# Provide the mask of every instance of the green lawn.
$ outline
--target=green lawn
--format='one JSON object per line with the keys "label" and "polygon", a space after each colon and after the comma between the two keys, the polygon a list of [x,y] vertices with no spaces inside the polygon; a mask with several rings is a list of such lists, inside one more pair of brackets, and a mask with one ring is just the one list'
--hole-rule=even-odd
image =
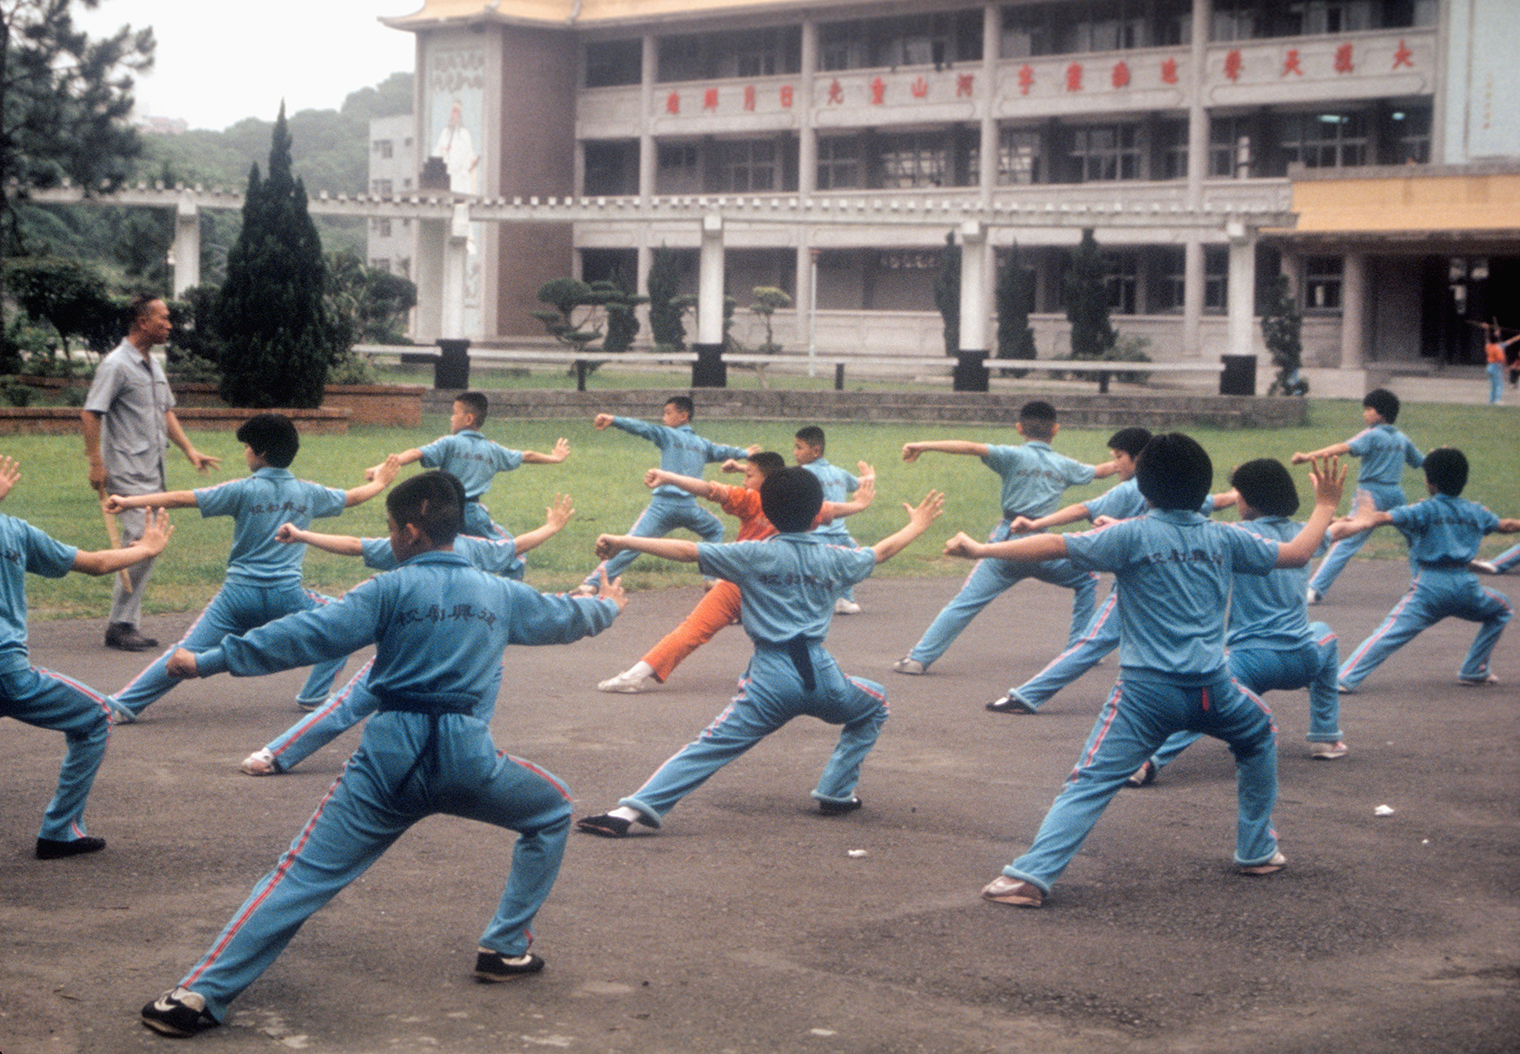
{"label": "green lawn", "polygon": [[[547,451],[561,434],[572,442],[572,458],[559,466],[531,466],[498,477],[486,501],[496,519],[517,533],[540,524],[543,509],[557,493],[570,493],[578,514],[562,534],[529,556],[529,582],[543,589],[567,589],[596,563],[590,549],[597,533],[625,531],[648,501],[641,474],[658,461],[655,447],[617,430],[598,433],[586,419],[561,421],[490,420],[484,433],[507,446]],[[974,458],[929,454],[910,466],[900,462],[901,444],[910,439],[958,438],[1015,443],[1016,432],[985,426],[825,423],[831,462],[851,468],[862,458],[875,464],[881,477],[877,505],[850,521],[855,538],[871,543],[901,525],[901,502],[918,499],[931,487],[946,492],[946,514],[930,534],[879,572],[891,576],[964,575],[965,563],[939,557],[940,542],[959,529],[982,538],[998,517],[997,478]],[[107,544],[98,505],[86,483],[82,443],[77,436],[7,437],[0,451],[21,461],[23,478],[4,503],[3,511],[26,519],[60,539],[89,548]],[[1511,411],[1474,405],[1406,404],[1399,424],[1423,450],[1442,444],[1464,448],[1474,468],[1466,495],[1503,515],[1520,515],[1520,476],[1512,465],[1517,419]],[[202,519],[193,509],[175,513],[176,536],[155,571],[146,606],[153,612],[199,609],[220,584],[232,535],[229,519]],[[1233,431],[1202,428],[1191,430],[1215,458],[1216,489],[1224,489],[1231,466],[1256,457],[1278,457],[1344,440],[1361,428],[1360,406],[1352,401],[1315,400],[1305,429]],[[338,487],[353,487],[384,454],[425,443],[447,430],[446,418],[436,415],[417,429],[356,428],[346,437],[308,437],[293,468],[298,475]],[[42,617],[103,616],[109,605],[109,582],[75,574],[61,580],[29,579],[31,613]],[[170,468],[169,488],[189,488],[245,473],[241,447],[230,433],[194,433],[197,446],[224,459],[220,472],[199,480],[176,450]],[[789,455],[796,424],[701,421],[699,401],[698,431],[715,440],[742,445],[756,443]],[[340,592],[368,576],[358,561],[311,551],[306,562],[308,584],[325,592]],[[633,590],[696,582],[689,567],[640,558],[624,581]],[[383,497],[316,526],[337,533],[384,534]],[[1088,462],[1105,459],[1106,429],[1064,429],[1055,440],[1056,449]],[[1362,552],[1386,558],[1399,556],[1403,545],[1395,533],[1384,530]],[[1422,475],[1408,471],[1403,482],[1411,500],[1425,496]],[[1103,481],[1067,492],[1072,503],[1097,494],[1110,484]],[[1496,535],[1485,541],[1484,554],[1498,552],[1514,539]]]}

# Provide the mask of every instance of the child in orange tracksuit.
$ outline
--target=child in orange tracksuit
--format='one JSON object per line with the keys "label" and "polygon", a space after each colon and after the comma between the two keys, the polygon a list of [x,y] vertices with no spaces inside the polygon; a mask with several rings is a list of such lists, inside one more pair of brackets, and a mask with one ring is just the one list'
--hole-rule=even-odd
{"label": "child in orange tracksuit", "polygon": [[[675,667],[724,628],[738,621],[740,610],[740,590],[734,583],[718,580],[681,624],[656,644],[631,668],[598,684],[600,691],[633,694],[647,691],[666,681]],[[743,471],[744,485],[735,487],[651,468],[644,479],[649,488],[673,485],[718,503],[723,511],[740,519],[736,541],[759,540],[777,533],[762,511],[759,495],[760,486],[771,473],[785,467],[785,459],[777,453],[759,452],[749,455],[742,466],[736,461],[724,462],[723,471]],[[874,470],[862,461],[858,469],[862,484],[853,501],[845,503],[825,502],[819,514],[819,524],[857,512],[869,506],[874,496]]]}

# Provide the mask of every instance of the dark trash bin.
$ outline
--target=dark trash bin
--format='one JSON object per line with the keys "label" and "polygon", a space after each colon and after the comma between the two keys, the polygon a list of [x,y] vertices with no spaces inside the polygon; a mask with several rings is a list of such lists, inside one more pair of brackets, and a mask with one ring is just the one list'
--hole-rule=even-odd
{"label": "dark trash bin", "polygon": [[1255,396],[1256,383],[1256,357],[1252,355],[1223,355],[1222,360],[1224,368],[1220,376],[1219,395],[1229,395]]}

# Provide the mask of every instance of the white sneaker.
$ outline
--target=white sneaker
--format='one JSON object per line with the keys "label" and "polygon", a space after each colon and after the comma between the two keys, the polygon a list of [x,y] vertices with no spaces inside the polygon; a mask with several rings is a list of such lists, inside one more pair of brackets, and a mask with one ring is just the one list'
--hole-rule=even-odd
{"label": "white sneaker", "polygon": [[613,693],[637,694],[653,690],[659,683],[653,676],[653,668],[641,660],[629,669],[598,684],[598,691]]}
{"label": "white sneaker", "polygon": [[909,657],[903,657],[893,663],[892,668],[895,672],[911,675],[921,675],[926,673],[926,666],[922,663]]}
{"label": "white sneaker", "polygon": [[278,766],[273,754],[267,748],[263,748],[246,757],[240,766],[240,770],[244,773],[251,776],[269,776],[278,774],[282,771]]}
{"label": "white sneaker", "polygon": [[1320,603],[1323,598],[1322,594],[1320,593],[1311,586],[1307,589],[1306,596],[1306,601],[1308,605],[1316,605]]}
{"label": "white sneaker", "polygon": [[1344,757],[1349,753],[1349,749],[1343,741],[1335,742],[1311,742],[1310,747],[1310,755],[1312,759],[1327,760],[1332,760]]}
{"label": "white sneaker", "polygon": [[586,583],[582,583],[569,592],[569,596],[593,596],[597,595],[598,590],[594,587]]}
{"label": "white sneaker", "polygon": [[1496,575],[1501,573],[1497,567],[1493,562],[1481,560],[1472,560],[1469,565],[1469,569],[1485,574],[1492,575]]}
{"label": "white sneaker", "polygon": [[844,615],[850,615],[859,614],[862,610],[858,602],[842,597],[836,599],[834,606],[834,613]]}

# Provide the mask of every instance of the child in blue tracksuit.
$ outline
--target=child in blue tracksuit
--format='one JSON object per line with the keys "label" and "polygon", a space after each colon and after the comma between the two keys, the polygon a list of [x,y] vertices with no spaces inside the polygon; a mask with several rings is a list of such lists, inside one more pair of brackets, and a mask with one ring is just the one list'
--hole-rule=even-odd
{"label": "child in blue tracksuit", "polygon": [[1513,612],[1510,603],[1501,593],[1481,587],[1468,566],[1486,533],[1520,531],[1520,519],[1502,519],[1483,506],[1459,497],[1468,480],[1469,466],[1464,454],[1453,448],[1437,448],[1424,459],[1429,498],[1414,504],[1384,511],[1362,502],[1351,518],[1335,525],[1331,534],[1338,537],[1392,523],[1409,541],[1412,564],[1416,567],[1409,589],[1371,636],[1353,651],[1339,670],[1340,691],[1353,693],[1377,666],[1424,629],[1450,616],[1482,624],[1457,676],[1460,684],[1478,686],[1497,682],[1489,667],[1490,656]]}
{"label": "child in blue tracksuit", "polygon": [[[817,426],[806,426],[796,432],[794,438],[794,459],[798,465],[805,468],[819,479],[826,503],[847,503],[860,486],[860,478],[825,460],[826,437],[823,429]],[[842,518],[836,518],[815,529],[833,544],[858,547]],[[835,614],[859,614],[861,609],[854,596],[854,590],[852,585],[844,591],[835,603]]]}
{"label": "child in blue tracksuit", "polygon": [[[1349,440],[1307,453],[1296,453],[1291,457],[1294,465],[1326,457],[1351,455],[1362,459],[1353,504],[1361,501],[1363,494],[1367,494],[1378,509],[1387,510],[1404,504],[1406,499],[1400,482],[1404,464],[1416,469],[1423,465],[1423,456],[1411,440],[1394,426],[1400,410],[1400,400],[1390,391],[1379,388],[1367,393],[1363,400],[1363,418],[1367,427]],[[1365,542],[1366,533],[1358,533],[1333,542],[1310,580],[1306,593],[1307,603],[1316,604],[1323,599],[1346,564]]]}
{"label": "child in blue tracksuit", "polygon": [[[250,476],[198,490],[110,497],[105,508],[110,512],[147,507],[197,507],[203,517],[229,516],[234,518],[234,538],[224,583],[177,647],[205,649],[230,634],[242,632],[292,612],[307,610],[328,602],[327,598],[303,588],[301,581],[304,546],[285,546],[274,540],[277,527],[288,520],[306,527],[316,518],[331,517],[380,493],[394,478],[398,467],[394,458],[379,466],[367,483],[344,491],[297,479],[288,469],[300,446],[295,426],[282,414],[265,413],[248,419],[235,434],[244,445]],[[117,722],[131,724],[153,703],[173,688],[176,680],[165,671],[173,646],[108,701]],[[344,663],[341,659],[314,667],[296,702],[308,710],[324,700]]]}
{"label": "child in blue tracksuit", "polygon": [[[1310,724],[1306,737],[1312,758],[1331,761],[1349,753],[1339,728],[1338,661],[1337,637],[1324,622],[1308,622],[1305,600],[1306,568],[1280,568],[1265,576],[1238,573],[1233,580],[1226,645],[1230,672],[1242,686],[1259,696],[1270,690],[1309,688]],[[1237,493],[1243,530],[1270,540],[1289,542],[1301,529],[1290,518],[1300,506],[1294,482],[1284,465],[1274,459],[1258,459],[1235,468],[1230,480]],[[1141,787],[1152,782],[1161,769],[1201,736],[1195,731],[1175,732],[1128,782]]]}
{"label": "child in blue tracksuit", "polygon": [[741,625],[754,644],[754,654],[730,705],[693,741],[664,763],[637,791],[608,813],[582,818],[576,826],[587,833],[616,838],[625,837],[634,822],[657,829],[670,809],[717,771],[795,717],[805,714],[842,727],[838,743],[812,795],[824,815],[839,815],[861,808],[855,791],[862,762],[874,744],[887,715],[886,697],[879,684],[844,675],[823,644],[840,588],[867,578],[877,564],[897,554],[928,527],[942,510],[942,496],[932,490],[917,507],[908,507],[909,524],[871,548],[835,546],[810,530],[822,506],[822,489],[815,477],[799,466],[773,471],[759,488],[763,512],[779,533],[763,540],[718,545],[674,540],[602,535],[596,549],[605,557],[625,548],[698,565],[703,572],[733,583],[741,590]]}
{"label": "child in blue tracksuit", "polygon": [[[66,736],[67,752],[60,771],[56,792],[46,811],[34,850],[39,859],[59,859],[103,850],[105,839],[87,835],[83,817],[88,795],[105,753],[111,725],[110,711],[103,696],[82,683],[29,663],[27,626],[26,572],[58,579],[73,570],[92,575],[109,574],[155,556],[163,550],[172,531],[167,516],[160,512],[148,514],[144,533],[128,547],[89,552],[58,541],[17,517],[0,514],[0,617],[0,715],[37,727],[59,731]],[[16,461],[0,456],[0,500],[5,497],[20,477]]]}
{"label": "child in blue tracksuit", "polygon": [[[449,434],[421,447],[408,449],[396,456],[402,466],[420,461],[424,468],[445,470],[461,481],[467,494],[463,535],[511,540],[510,536],[501,525],[494,523],[482,500],[497,473],[515,470],[524,464],[557,464],[567,460],[570,450],[568,441],[561,436],[550,453],[510,449],[488,439],[479,431],[486,421],[489,405],[487,396],[479,392],[467,391],[461,393],[452,404]],[[382,467],[376,466],[368,471],[371,476]]]}
{"label": "child in blue tracksuit", "polygon": [[[1026,441],[1022,446],[1003,446],[955,440],[905,443],[903,459],[913,463],[925,451],[977,456],[1002,479],[1001,502],[1004,517],[988,539],[996,543],[1010,537],[1012,523],[1021,517],[1033,519],[1053,511],[1063,490],[1112,475],[1118,470],[1112,461],[1093,467],[1055,453],[1049,444],[1059,430],[1053,405],[1037,400],[1022,405],[1016,427]],[[978,561],[957,594],[936,617],[910,652],[892,665],[897,673],[921,675],[940,657],[983,608],[1003,592],[1028,577],[1074,590],[1068,646],[1077,643],[1093,615],[1097,575],[1078,570],[1065,560],[1042,561]]]}
{"label": "child in blue tracksuit", "polygon": [[[267,745],[244,759],[239,770],[250,776],[270,776],[290,771],[296,765],[379,708],[379,700],[368,687],[372,661],[364,665],[345,686]],[[574,512],[567,495],[546,510],[546,524],[509,541],[463,535],[456,537],[453,550],[475,567],[492,574],[521,581],[522,554],[536,547],[563,528]],[[361,556],[366,566],[379,571],[393,571],[398,565],[387,538],[361,538],[316,533],[287,524],[278,530],[276,538],[283,543],[311,545],[336,555]],[[491,687],[486,694],[494,701],[496,689]]]}
{"label": "child in blue tracksuit", "polygon": [[268,967],[309,916],[356,879],[417,821],[436,813],[461,816],[519,832],[505,891],[477,951],[475,975],[481,981],[504,981],[539,972],[544,961],[529,951],[532,923],[558,872],[570,820],[569,791],[546,771],[496,750],[487,724],[505,646],[569,643],[607,628],[625,603],[615,583],[596,598],[545,596],[522,584],[478,571],[452,550],[466,500],[457,480],[443,473],[426,471],[403,482],[387,498],[390,543],[399,568],[366,581],[332,604],[271,623],[196,655],[179,649],[169,665],[175,676],[259,675],[348,654],[370,643],[377,645],[369,686],[382,705],[366,726],[359,747],[275,868],[262,878],[208,951],[177,986],[141,1010],[145,1025],[166,1035],[187,1036],[221,1024],[231,1002]]}
{"label": "child in blue tracksuit", "polygon": [[1286,865],[1270,821],[1276,793],[1275,732],[1268,707],[1231,677],[1224,653],[1225,614],[1234,573],[1268,574],[1274,567],[1302,566],[1310,559],[1339,503],[1344,475],[1337,466],[1312,473],[1317,500],[1313,516],[1292,542],[1278,543],[1211,520],[1196,511],[1207,495],[1214,469],[1206,452],[1192,438],[1176,433],[1154,437],[1142,452],[1135,472],[1139,488],[1153,508],[1146,515],[1087,532],[979,544],[963,533],[948,541],[945,553],[980,559],[1070,559],[1078,567],[1113,571],[1123,588],[1120,676],[1076,764],[1027,851],[981,891],[986,900],[1038,908],[1113,796],[1169,734],[1181,730],[1205,732],[1227,741],[1237,761],[1239,814],[1235,860],[1242,874],[1269,874]]}
{"label": "child in blue tracksuit", "polygon": [[[602,431],[611,426],[651,442],[661,450],[660,470],[681,476],[701,478],[705,464],[743,458],[759,450],[758,446],[744,448],[712,442],[696,434],[690,425],[694,412],[694,403],[689,397],[677,395],[667,400],[663,407],[661,425],[655,425],[641,420],[600,413],[593,419],[595,428]],[[673,485],[662,485],[654,490],[650,504],[629,529],[628,536],[643,538],[662,538],[678,528],[690,530],[709,543],[721,542],[724,534],[723,525],[714,515],[698,504],[691,493]],[[623,548],[612,559],[603,561],[587,577],[579,589],[582,593],[593,593],[601,577],[611,580],[618,578],[639,554],[635,549]]]}

